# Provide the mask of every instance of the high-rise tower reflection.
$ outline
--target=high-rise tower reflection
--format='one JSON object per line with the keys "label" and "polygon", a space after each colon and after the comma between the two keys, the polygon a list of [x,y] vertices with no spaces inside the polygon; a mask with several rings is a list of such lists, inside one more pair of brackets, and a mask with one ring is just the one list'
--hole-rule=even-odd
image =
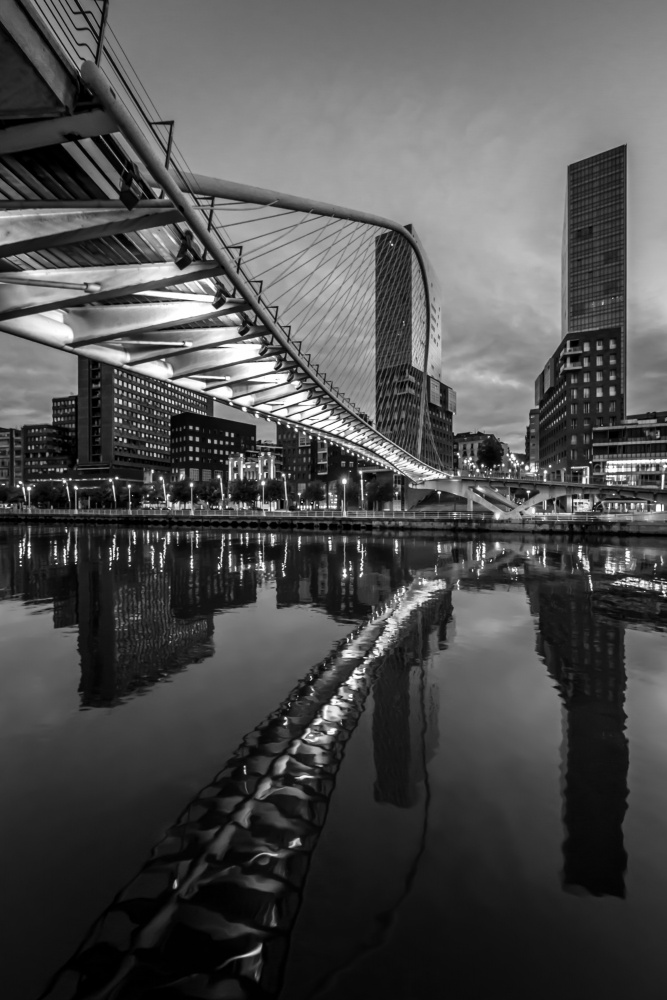
{"label": "high-rise tower reflection", "polygon": [[563,704],[562,785],[564,826],[562,885],[566,891],[624,897],[627,862],[622,826],[627,807],[629,751],[626,733],[625,692],[626,688],[624,624],[610,616],[600,615],[598,605],[601,596],[594,591],[594,577],[604,570],[604,555],[598,551],[579,557],[570,551],[545,549],[543,562],[531,560],[527,563],[525,582],[532,612],[538,620],[537,650],[558,688]]}

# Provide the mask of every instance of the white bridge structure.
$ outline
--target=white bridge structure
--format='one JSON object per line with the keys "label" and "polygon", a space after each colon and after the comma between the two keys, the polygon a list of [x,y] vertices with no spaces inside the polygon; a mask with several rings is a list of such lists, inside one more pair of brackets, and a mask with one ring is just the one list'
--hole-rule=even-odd
{"label": "white bridge structure", "polygon": [[[432,276],[424,251],[410,228],[362,212],[192,173],[176,143],[174,122],[162,118],[143,88],[109,22],[109,0],[2,0],[0,7],[0,331],[202,392],[218,401],[342,445],[362,460],[406,476],[413,483],[447,475],[430,427],[426,375],[434,361],[431,330],[435,325]],[[419,426],[382,432],[377,416],[376,335],[377,240],[386,235],[409,263],[413,354],[424,374],[419,391]],[[396,312],[405,307],[405,283],[395,282]],[[384,294],[392,295],[392,274],[388,274]]]}

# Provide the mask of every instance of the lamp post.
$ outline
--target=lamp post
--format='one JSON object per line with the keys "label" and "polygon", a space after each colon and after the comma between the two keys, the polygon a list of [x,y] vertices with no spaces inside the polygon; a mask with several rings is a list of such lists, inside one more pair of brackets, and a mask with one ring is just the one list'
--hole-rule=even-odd
{"label": "lamp post", "polygon": [[360,471],[360,493],[361,509],[363,510],[365,509],[364,494],[363,471]]}
{"label": "lamp post", "polygon": [[266,480],[262,479],[260,485],[261,485],[262,501],[262,510],[264,510],[265,498],[265,481]]}
{"label": "lamp post", "polygon": [[222,475],[218,475],[217,478],[219,482],[220,486],[220,507],[222,510],[223,506],[223,499],[224,495],[223,490],[223,482]]}
{"label": "lamp post", "polygon": [[288,508],[288,499],[287,486],[286,473],[283,472],[282,474],[284,485],[285,510],[289,509]]}
{"label": "lamp post", "polygon": [[115,483],[113,478],[110,478],[109,481],[111,483],[114,502],[114,508],[117,509],[117,497],[115,487]]}
{"label": "lamp post", "polygon": [[168,504],[167,498],[166,485],[165,480],[163,476],[159,476],[160,480],[162,484],[163,489],[163,493],[165,506],[169,505]]}
{"label": "lamp post", "polygon": [[441,492],[442,492],[441,490],[437,490],[438,500],[438,505],[440,505]]}
{"label": "lamp post", "polygon": [[75,498],[75,509],[78,513],[79,507],[78,496],[78,492],[79,488],[78,485],[74,484]]}
{"label": "lamp post", "polygon": [[17,484],[21,487],[23,495],[24,503],[26,502],[26,497],[25,486],[23,482],[19,480],[18,482],[17,480]]}
{"label": "lamp post", "polygon": [[131,513],[131,484],[129,480],[128,483],[128,513]]}
{"label": "lamp post", "polygon": [[194,482],[190,481],[191,501],[191,515],[194,515]]}
{"label": "lamp post", "polygon": [[68,483],[66,479],[63,479],[62,481],[66,488],[67,495],[68,499],[68,507],[71,507],[71,497]]}
{"label": "lamp post", "polygon": [[343,498],[342,513],[344,517],[346,513],[346,492],[347,478],[344,477],[342,480],[343,492]]}
{"label": "lamp post", "polygon": [[27,491],[27,500],[29,509],[31,509],[30,490],[31,492],[32,487],[31,485],[27,485],[26,487]]}

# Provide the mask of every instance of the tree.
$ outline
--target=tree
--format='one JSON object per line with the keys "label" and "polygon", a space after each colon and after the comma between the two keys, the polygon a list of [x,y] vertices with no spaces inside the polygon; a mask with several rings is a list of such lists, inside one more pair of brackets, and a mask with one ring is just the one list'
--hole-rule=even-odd
{"label": "tree", "polygon": [[234,503],[239,503],[254,504],[260,492],[260,487],[257,480],[250,480],[245,478],[240,480],[235,480],[231,485],[231,498]]}
{"label": "tree", "polygon": [[190,482],[186,480],[180,480],[170,485],[169,493],[173,502],[185,503],[190,502],[191,494]]}
{"label": "tree", "polygon": [[23,494],[20,488],[11,486],[2,485],[0,488],[0,503],[15,503],[22,502],[23,498]]}
{"label": "tree", "polygon": [[284,485],[282,480],[275,479],[271,479],[266,482],[265,491],[265,498],[267,502],[278,501],[278,502],[284,499]]}
{"label": "tree", "polygon": [[375,505],[381,506],[385,503],[393,500],[394,496],[394,492],[393,483],[388,479],[378,479],[376,478],[369,481],[365,489],[365,496],[371,507],[375,509]]}
{"label": "tree", "polygon": [[61,483],[39,482],[33,486],[30,495],[31,504],[48,507],[49,506],[57,507],[66,506],[67,498],[65,487]]}
{"label": "tree", "polygon": [[504,451],[501,443],[495,436],[491,435],[479,444],[477,455],[477,461],[480,467],[490,470],[502,463]]}
{"label": "tree", "polygon": [[319,503],[325,499],[326,492],[325,487],[323,482],[319,480],[314,480],[307,484],[302,495],[303,502],[312,503]]}

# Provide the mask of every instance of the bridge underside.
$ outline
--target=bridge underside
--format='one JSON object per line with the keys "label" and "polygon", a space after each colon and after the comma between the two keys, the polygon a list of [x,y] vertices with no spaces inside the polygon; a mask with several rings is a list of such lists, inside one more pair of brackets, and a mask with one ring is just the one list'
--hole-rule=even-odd
{"label": "bridge underside", "polygon": [[221,236],[218,211],[267,205],[290,214],[298,209],[308,217],[357,221],[376,233],[389,226],[420,253],[412,234],[394,223],[346,210],[187,173],[177,164],[170,123],[151,122],[121,75],[103,71],[89,59],[75,65],[29,0],[6,0],[0,14],[0,331],[201,392],[220,402],[345,447],[364,462],[383,466],[416,481],[440,471],[380,433],[361,409],[329,380],[278,313],[283,303],[266,295],[266,282],[247,269],[242,249]]}

